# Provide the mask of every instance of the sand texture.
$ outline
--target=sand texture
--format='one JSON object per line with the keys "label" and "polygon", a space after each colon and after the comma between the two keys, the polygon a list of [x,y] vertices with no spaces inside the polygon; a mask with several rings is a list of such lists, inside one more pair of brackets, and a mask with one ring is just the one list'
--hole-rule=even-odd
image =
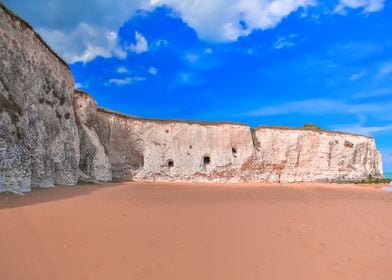
{"label": "sand texture", "polygon": [[254,185],[241,184],[225,185],[197,184],[115,183],[104,185],[88,185],[34,190],[23,196],[6,193],[0,194],[0,278],[4,280],[35,279],[84,279],[149,279],[192,280],[301,279],[392,280],[392,194],[381,189],[336,185]]}

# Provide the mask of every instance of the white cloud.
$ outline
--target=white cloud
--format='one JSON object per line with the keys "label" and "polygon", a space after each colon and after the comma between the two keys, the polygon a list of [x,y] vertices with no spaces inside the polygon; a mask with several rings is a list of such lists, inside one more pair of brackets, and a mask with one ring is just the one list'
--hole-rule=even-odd
{"label": "white cloud", "polygon": [[302,7],[305,8],[315,4],[314,0],[239,0],[214,0],[216,1],[201,0],[197,1],[193,0],[155,0],[149,2],[154,6],[165,4],[175,9],[184,21],[196,31],[201,39],[213,41],[235,41],[241,36],[245,36],[249,34],[254,30],[259,29],[263,30],[275,27],[287,16]]}
{"label": "white cloud", "polygon": [[210,48],[206,48],[204,51],[205,54],[212,54],[213,52],[214,51]]}
{"label": "white cloud", "polygon": [[158,39],[160,40],[157,40],[151,43],[150,48],[153,50],[155,50],[166,47],[170,44],[169,43],[167,40],[163,39]]}
{"label": "white cloud", "polygon": [[340,0],[339,4],[336,6],[334,12],[337,13],[341,14],[345,14],[347,9],[359,9],[359,8],[363,9],[363,13],[368,13],[377,12],[383,9],[384,7],[385,0]]}
{"label": "white cloud", "polygon": [[127,73],[130,71],[124,66],[119,66],[116,71],[118,73]]}
{"label": "white cloud", "polygon": [[288,38],[284,37],[279,37],[274,44],[274,48],[277,49],[290,48],[295,46],[295,43],[293,41],[294,38],[299,36],[296,34],[291,34]]}
{"label": "white cloud", "polygon": [[[265,30],[274,27],[290,14],[301,8],[305,8],[315,4],[316,0],[217,0],[213,1],[205,0],[123,0],[101,1],[92,0],[76,1],[51,0],[49,6],[47,0],[21,0],[17,1],[11,0],[5,0],[6,4],[31,23],[51,46],[71,64],[78,61],[87,62],[98,56],[107,57],[115,56],[121,58],[126,57],[126,51],[119,46],[117,32],[124,22],[132,17],[138,9],[152,10],[157,7],[164,5],[171,7],[189,26],[195,30],[200,38],[204,40],[221,42],[237,40],[241,36],[245,36],[257,29]],[[136,37],[136,43],[130,48],[137,53],[145,52],[148,47],[147,41],[140,33]]]}
{"label": "white cloud", "polygon": [[148,71],[151,75],[156,76],[158,73],[158,69],[154,67],[150,66],[152,67],[149,67]]}
{"label": "white cloud", "polygon": [[51,0],[49,4],[47,0],[20,0],[16,1],[12,0],[5,0],[5,4],[31,23],[53,49],[68,62],[72,63],[80,61],[84,63],[90,61],[99,56],[107,58],[111,57],[126,58],[126,51],[120,47],[118,40],[118,31],[125,21],[132,17],[138,9],[143,8],[148,1],[146,0],[115,0],[107,1],[85,0],[81,1],[73,0],[66,1],[60,0]]}
{"label": "white cloud", "polygon": [[148,43],[146,39],[142,34],[137,31],[135,31],[135,39],[136,43],[135,44],[131,44],[129,48],[132,52],[134,52],[138,54],[148,51]]}
{"label": "white cloud", "polygon": [[294,47],[295,44],[291,42],[286,40],[285,38],[281,37],[279,38],[278,38],[276,42],[274,44],[274,48],[276,49],[289,48]]}
{"label": "white cloud", "polygon": [[79,89],[88,88],[88,84],[85,84],[77,82],[76,84],[75,82],[75,89]]}
{"label": "white cloud", "polygon": [[65,60],[71,64],[79,61],[84,62],[90,61],[96,57],[99,56],[107,58],[115,56],[121,59],[125,58],[127,54],[118,44],[118,37],[116,32],[107,29],[89,25],[85,23],[81,23],[69,33],[65,33],[61,31],[42,28],[38,30],[53,48],[62,55]]}
{"label": "white cloud", "polygon": [[[310,7],[316,5],[317,0],[173,0],[118,0],[106,1],[86,0],[82,1],[72,0],[67,1],[59,0],[51,0],[49,6],[47,0],[17,0],[4,0],[7,5],[31,23],[49,44],[69,63],[90,61],[99,56],[107,58],[111,57],[126,58],[127,52],[119,45],[118,29],[140,9],[150,10],[163,5],[170,6],[181,19],[195,30],[201,39],[213,42],[221,42],[236,41],[239,37],[248,35],[255,30],[264,30],[273,28],[289,15],[302,8],[305,10]],[[341,0],[334,11],[343,13],[347,9],[354,9],[361,8],[366,13],[380,11],[384,6],[385,0]],[[137,53],[146,52],[149,47],[146,38],[138,32],[135,35],[136,43],[127,48]],[[151,47],[155,48],[167,45],[167,41],[161,40],[152,43]],[[292,42],[285,45],[291,46]]]}
{"label": "white cloud", "polygon": [[127,85],[139,82],[145,81],[147,79],[143,77],[139,77],[135,76],[136,77],[128,77],[123,79],[119,79],[113,78],[108,81],[108,84],[113,84],[119,86]]}
{"label": "white cloud", "polygon": [[[68,1],[58,0],[51,0],[49,6],[47,0],[17,0],[4,0],[7,5],[31,23],[49,44],[69,63],[90,61],[99,56],[107,58],[112,57],[125,58],[128,53],[119,45],[118,34],[118,29],[140,9],[150,10],[163,5],[171,7],[189,26],[195,30],[201,39],[214,42],[236,41],[239,37],[248,35],[254,30],[263,30],[274,28],[286,17],[301,8],[305,9],[316,4],[316,0],[177,0],[116,0],[106,1],[86,0],[82,1],[72,0]],[[335,10],[342,13],[349,8],[362,8],[365,13],[381,10],[384,6],[384,0],[341,0]],[[129,48],[136,53],[141,53],[148,50],[148,42],[140,33],[136,33],[136,43]],[[153,42],[152,47],[159,47],[168,43],[164,40]]]}

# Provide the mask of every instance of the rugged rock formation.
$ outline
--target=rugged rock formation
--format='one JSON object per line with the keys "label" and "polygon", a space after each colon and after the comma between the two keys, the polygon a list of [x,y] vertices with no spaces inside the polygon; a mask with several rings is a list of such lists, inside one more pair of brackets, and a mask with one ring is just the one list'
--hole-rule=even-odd
{"label": "rugged rock formation", "polygon": [[276,128],[268,127],[269,128],[262,127],[255,130],[255,136],[258,141],[254,160],[249,162],[250,168],[254,172],[253,181],[273,181],[288,182],[311,181],[344,181],[348,180],[353,181],[366,180],[370,177],[378,177],[382,175],[381,154],[376,150],[375,139],[358,135],[327,131]]}
{"label": "rugged rock formation", "polygon": [[[155,121],[143,120],[112,113],[98,108],[98,121],[100,128],[104,128],[99,133],[102,142],[106,147],[112,166],[114,178],[122,179],[131,178],[138,180],[183,181],[229,181],[233,182],[241,180],[237,173],[230,173],[226,170],[232,169],[240,171],[242,164],[253,152],[253,146],[249,126],[225,123],[207,124],[165,121]],[[226,174],[219,174],[219,172],[226,172]]]}
{"label": "rugged rock formation", "polygon": [[153,180],[166,181],[259,182],[263,181],[276,182],[362,180],[370,177],[382,177],[381,157],[376,149],[374,139],[364,136],[319,130],[262,127],[254,129],[242,124],[228,123],[208,123],[141,119],[98,108],[96,103],[88,94],[78,91],[73,95],[74,81],[67,64],[53,52],[28,24],[10,12],[0,2],[0,191],[28,191],[33,186],[45,187],[57,184],[76,184],[79,173],[98,181],[109,181],[113,178],[118,179]]}
{"label": "rugged rock formation", "polygon": [[100,131],[99,127],[96,120],[97,106],[96,102],[88,95],[80,91],[75,91],[75,95],[74,106],[77,119],[77,123],[79,131],[80,147],[80,160],[79,165],[80,171],[87,175],[89,179],[100,181],[111,181],[112,179],[111,165],[103,145],[101,143],[96,131]]}
{"label": "rugged rock formation", "polygon": [[31,186],[47,187],[56,184],[75,184],[78,177],[77,172],[79,156],[79,142],[73,107],[73,95],[74,81],[67,64],[60,59],[40,38],[27,23],[15,16],[0,5],[0,191],[29,191]]}
{"label": "rugged rock formation", "polygon": [[365,136],[319,130],[267,127],[252,129],[246,125],[230,123],[208,123],[141,119],[97,108],[95,102],[87,94],[76,93],[77,104],[91,104],[89,116],[94,116],[91,127],[99,138],[95,143],[101,143],[108,155],[114,178],[157,181],[238,182],[286,182],[364,180],[370,176],[377,177],[382,175],[381,157],[376,149],[374,139]]}

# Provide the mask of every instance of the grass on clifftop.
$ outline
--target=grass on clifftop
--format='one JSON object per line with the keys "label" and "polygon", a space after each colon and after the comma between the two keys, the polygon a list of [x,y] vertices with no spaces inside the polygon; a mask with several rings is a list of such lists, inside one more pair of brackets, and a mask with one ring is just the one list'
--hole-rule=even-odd
{"label": "grass on clifftop", "polygon": [[6,6],[5,5],[2,0],[1,2],[0,0],[0,6],[4,8],[8,13],[14,16],[20,17],[17,15],[10,9]]}
{"label": "grass on clifftop", "polygon": [[309,123],[305,123],[303,126],[303,128],[313,130],[323,130],[317,125]]}

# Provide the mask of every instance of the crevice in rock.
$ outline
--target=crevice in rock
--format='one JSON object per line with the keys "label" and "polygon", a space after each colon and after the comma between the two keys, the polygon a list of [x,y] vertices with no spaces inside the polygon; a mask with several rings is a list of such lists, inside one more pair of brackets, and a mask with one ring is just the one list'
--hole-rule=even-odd
{"label": "crevice in rock", "polygon": [[257,151],[261,151],[260,150],[261,145],[257,138],[256,133],[256,129],[252,128],[250,128],[251,135],[252,139],[252,142],[254,147]]}

